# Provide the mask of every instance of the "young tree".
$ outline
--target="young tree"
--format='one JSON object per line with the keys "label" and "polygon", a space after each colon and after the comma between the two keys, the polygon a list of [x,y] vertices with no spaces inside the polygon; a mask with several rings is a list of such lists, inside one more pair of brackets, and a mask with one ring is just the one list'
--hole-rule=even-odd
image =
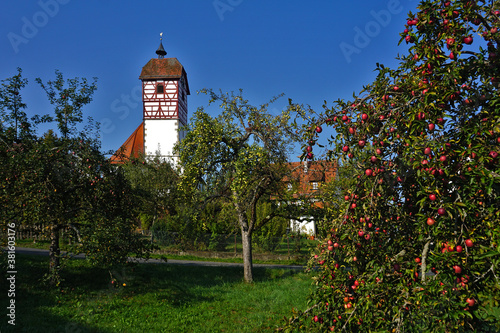
{"label": "young tree", "polygon": [[329,234],[320,245],[311,263],[318,268],[315,275],[317,287],[312,296],[313,306],[307,311],[291,319],[289,329],[305,326],[312,330],[422,332],[498,331],[498,304],[500,285],[498,274],[500,260],[500,168],[499,164],[500,122],[499,67],[500,11],[499,2],[462,0],[450,1],[425,0],[420,3],[417,13],[410,13],[401,40],[409,45],[409,54],[400,58],[400,66],[394,70],[377,64],[377,79],[352,101],[339,101],[313,122],[318,125],[326,124],[334,127],[337,135],[332,144],[331,159],[344,159],[354,174],[354,184],[343,194],[346,200],[338,213],[332,215]]}
{"label": "young tree", "polygon": [[289,110],[272,116],[267,110],[269,103],[258,107],[252,106],[241,95],[225,94],[218,95],[210,90],[203,91],[210,96],[210,104],[218,102],[223,110],[221,115],[215,118],[210,116],[202,107],[196,111],[191,120],[186,137],[177,147],[183,171],[180,184],[181,191],[189,197],[202,186],[207,200],[220,197],[224,197],[231,202],[236,212],[242,237],[244,269],[244,280],[251,283],[253,279],[252,266],[252,236],[254,231],[272,219],[276,214],[271,214],[262,219],[257,219],[257,204],[260,198],[277,194],[284,189],[283,177],[289,172],[286,163],[293,144],[297,138],[292,130]]}

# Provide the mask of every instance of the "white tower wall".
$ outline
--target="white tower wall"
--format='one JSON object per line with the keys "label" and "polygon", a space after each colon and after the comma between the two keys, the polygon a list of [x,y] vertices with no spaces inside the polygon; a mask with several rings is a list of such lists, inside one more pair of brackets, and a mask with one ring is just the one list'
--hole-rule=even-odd
{"label": "white tower wall", "polygon": [[144,120],[144,137],[145,155],[152,157],[158,156],[170,160],[177,165],[178,159],[173,153],[173,146],[181,139],[179,131],[179,121],[172,119],[157,119]]}

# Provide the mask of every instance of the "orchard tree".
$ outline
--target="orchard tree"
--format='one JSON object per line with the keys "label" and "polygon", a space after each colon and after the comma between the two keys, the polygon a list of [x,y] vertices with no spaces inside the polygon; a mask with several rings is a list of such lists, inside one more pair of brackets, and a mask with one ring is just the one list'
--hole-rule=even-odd
{"label": "orchard tree", "polygon": [[330,219],[330,234],[320,243],[310,265],[317,267],[314,278],[317,286],[312,296],[312,308],[291,318],[286,329],[308,328],[313,331],[455,332],[499,330],[498,303],[500,296],[499,266],[500,216],[500,96],[499,92],[500,72],[500,3],[496,1],[478,1],[464,0],[448,1],[426,0],[421,2],[416,13],[410,13],[400,41],[409,45],[409,54],[401,57],[399,67],[393,70],[377,64],[378,74],[374,82],[364,88],[360,95],[349,101],[340,100],[313,121],[314,126],[325,124],[333,127],[337,135],[331,143],[330,158],[341,161],[344,166],[352,169],[354,184],[340,196],[346,201]]}
{"label": "orchard tree", "polygon": [[269,103],[256,107],[251,105],[239,94],[217,94],[210,90],[203,90],[210,98],[210,104],[218,102],[223,111],[218,117],[212,117],[201,107],[195,112],[189,125],[187,135],[176,148],[180,157],[180,164],[183,168],[180,185],[181,192],[190,199],[198,190],[203,189],[204,201],[222,197],[227,199],[234,207],[242,237],[244,269],[244,278],[246,282],[253,282],[252,266],[252,236],[255,230],[272,220],[276,215],[276,211],[261,219],[258,218],[257,207],[259,199],[282,193],[285,187],[282,179],[290,171],[286,164],[293,144],[298,139],[290,123],[290,111],[284,111],[277,115],[273,115],[268,112]]}
{"label": "orchard tree", "polygon": [[65,80],[62,73],[57,70],[55,71],[56,79],[45,83],[38,77],[36,81],[46,93],[50,103],[54,106],[55,115],[58,128],[62,136],[66,138],[72,133],[76,133],[75,126],[83,121],[83,115],[82,108],[92,101],[92,97],[97,87],[97,78],[93,78],[93,82],[90,84],[86,78],[75,78]]}
{"label": "orchard tree", "polygon": [[[130,252],[147,256],[150,246],[144,243],[134,234],[133,211],[135,196],[121,169],[111,165],[110,161],[101,153],[99,141],[91,136],[96,127],[90,124],[80,132],[75,131],[73,125],[77,124],[75,119],[67,129],[72,131],[61,131],[64,137],[59,137],[51,130],[41,137],[24,137],[22,141],[17,142],[6,139],[12,131],[12,127],[2,128],[0,146],[0,174],[1,180],[0,203],[2,207],[0,218],[2,225],[14,223],[17,229],[22,226],[43,227],[43,232],[51,236],[49,272],[50,282],[54,285],[59,284],[60,258],[60,233],[65,230],[74,240],[73,253],[83,252],[95,264],[111,265],[124,262]],[[67,99],[76,100],[70,88]],[[9,109],[11,120],[16,109]],[[57,88],[65,90],[64,86]],[[76,85],[75,90],[80,86]]]}

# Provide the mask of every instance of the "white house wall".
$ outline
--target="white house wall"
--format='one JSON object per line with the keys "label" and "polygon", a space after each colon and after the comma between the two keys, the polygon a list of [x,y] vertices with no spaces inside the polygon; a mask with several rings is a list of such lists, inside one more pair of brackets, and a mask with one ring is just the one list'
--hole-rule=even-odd
{"label": "white house wall", "polygon": [[301,234],[310,235],[315,235],[316,233],[315,226],[315,222],[312,220],[299,221],[295,220],[290,220],[290,225],[292,232]]}

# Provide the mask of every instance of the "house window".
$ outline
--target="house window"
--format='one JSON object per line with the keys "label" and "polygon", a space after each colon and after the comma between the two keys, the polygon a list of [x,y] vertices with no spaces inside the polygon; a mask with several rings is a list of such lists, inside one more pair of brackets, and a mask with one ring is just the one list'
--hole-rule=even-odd
{"label": "house window", "polygon": [[288,182],[287,187],[290,192],[293,188],[293,185],[290,183],[289,184]]}
{"label": "house window", "polygon": [[318,190],[319,186],[318,182],[312,182],[311,185],[312,185],[312,189],[314,190]]}
{"label": "house window", "polygon": [[157,88],[157,93],[159,94],[163,94],[164,92],[164,88],[163,84],[158,84],[156,88]]}

